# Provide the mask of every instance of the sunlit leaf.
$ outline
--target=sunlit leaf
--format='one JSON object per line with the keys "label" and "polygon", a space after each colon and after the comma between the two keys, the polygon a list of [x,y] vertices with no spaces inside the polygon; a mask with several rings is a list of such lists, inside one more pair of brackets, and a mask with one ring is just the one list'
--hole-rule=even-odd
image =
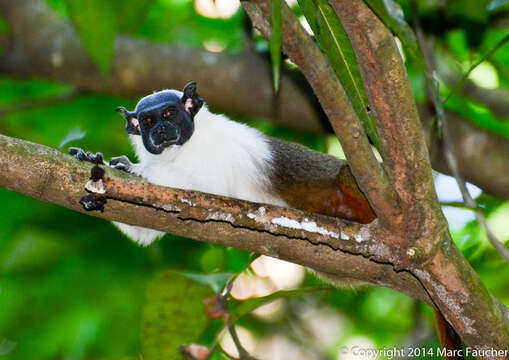
{"label": "sunlit leaf", "polygon": [[86,136],[86,131],[83,130],[79,127],[76,127],[72,128],[61,142],[58,147],[61,148],[73,141],[82,139]]}
{"label": "sunlit leaf", "polygon": [[252,298],[242,301],[233,300],[229,301],[228,305],[233,322],[237,321],[241,317],[251,312],[257,308],[261,306],[269,303],[278,299],[285,298],[301,297],[304,294],[317,292],[331,290],[335,289],[331,287],[320,287],[318,288],[304,288],[292,290],[284,290],[278,291],[266,296],[260,297]]}
{"label": "sunlit leaf", "polygon": [[496,118],[491,111],[491,110],[480,104],[475,103],[469,99],[468,100],[459,95],[454,95],[449,98],[447,103],[445,104],[445,108],[455,112],[478,127],[482,129],[509,139],[509,122]]}
{"label": "sunlit leaf", "polygon": [[179,349],[181,345],[195,343],[207,326],[208,319],[204,311],[203,300],[215,295],[209,286],[201,284],[173,271],[164,271],[155,277],[150,284],[147,294],[147,301],[143,309],[141,334],[142,352],[145,359],[156,360],[161,359],[180,359],[182,356]]}
{"label": "sunlit leaf", "polygon": [[450,99],[452,95],[458,91],[463,85],[468,78],[472,71],[484,61],[498,50],[505,44],[509,41],[509,32],[502,39],[495,44],[492,48],[477,59],[463,75],[450,92],[444,102],[445,103]]}
{"label": "sunlit leaf", "polygon": [[495,11],[498,10],[504,6],[508,4],[509,4],[509,0],[492,0],[488,5],[487,10],[491,12],[491,11]]}
{"label": "sunlit leaf", "polygon": [[190,279],[201,284],[210,286],[215,293],[219,293],[224,287],[233,274],[229,273],[204,274],[179,273],[182,275],[189,279]]}
{"label": "sunlit leaf", "polygon": [[281,62],[281,47],[282,43],[281,24],[281,11],[282,5],[281,0],[273,0],[272,2],[271,19],[272,29],[269,46],[270,53],[271,57],[273,74],[273,85],[276,92],[278,91],[279,87],[280,80]]}
{"label": "sunlit leaf", "polygon": [[376,129],[374,121],[368,113],[368,103],[355,53],[346,32],[331,6],[324,0],[318,0],[316,4],[311,0],[299,0],[298,2],[305,17],[313,31],[320,46],[323,50],[349,98],[351,103],[362,122],[366,132],[379,151],[381,151],[380,141]]}

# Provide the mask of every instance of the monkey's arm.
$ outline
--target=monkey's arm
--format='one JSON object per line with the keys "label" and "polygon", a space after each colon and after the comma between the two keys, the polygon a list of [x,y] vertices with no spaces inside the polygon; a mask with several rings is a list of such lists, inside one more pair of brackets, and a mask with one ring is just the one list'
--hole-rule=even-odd
{"label": "monkey's arm", "polygon": [[95,154],[88,152],[83,151],[81,148],[71,147],[69,149],[69,154],[76,157],[79,160],[93,163],[97,165],[106,165],[103,159],[103,154],[99,152]]}
{"label": "monkey's arm", "polygon": [[121,156],[112,158],[109,163],[109,166],[129,173],[133,173],[134,164],[130,162],[130,160],[124,155]]}
{"label": "monkey's arm", "polygon": [[276,194],[284,200],[290,206],[297,209],[340,218],[362,223],[369,223],[376,217],[364,195],[358,187],[346,161],[338,159],[332,156],[314,151],[304,146],[269,137],[269,143],[273,156],[273,161],[270,179]]}
{"label": "monkey's arm", "polygon": [[133,173],[133,165],[127,157],[123,156],[115,157],[110,160],[109,164],[104,161],[102,153],[98,152],[99,153],[94,154],[90,152],[86,152],[79,148],[73,147],[69,147],[69,154],[74,156],[81,161],[85,161],[93,163],[97,165],[106,165],[129,173]]}

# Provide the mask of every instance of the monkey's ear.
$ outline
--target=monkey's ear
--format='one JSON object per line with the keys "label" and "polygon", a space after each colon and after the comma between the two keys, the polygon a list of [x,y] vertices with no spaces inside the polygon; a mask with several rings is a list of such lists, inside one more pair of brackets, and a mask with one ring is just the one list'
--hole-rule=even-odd
{"label": "monkey's ear", "polygon": [[197,94],[196,89],[197,87],[196,82],[190,82],[184,87],[183,91],[183,95],[181,101],[184,106],[185,110],[193,117],[195,116],[198,111],[199,111],[203,104],[203,99]]}
{"label": "monkey's ear", "polygon": [[129,112],[126,108],[122,107],[117,107],[116,111],[122,114],[126,120],[126,130],[128,134],[136,135],[140,135],[140,132],[139,123],[135,112]]}

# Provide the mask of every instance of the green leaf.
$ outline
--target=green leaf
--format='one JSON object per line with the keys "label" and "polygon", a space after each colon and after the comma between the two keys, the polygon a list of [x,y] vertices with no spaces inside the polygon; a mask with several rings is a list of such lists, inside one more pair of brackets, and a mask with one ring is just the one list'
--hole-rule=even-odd
{"label": "green leaf", "polygon": [[112,60],[114,45],[114,40],[116,33],[116,18],[114,2],[99,0],[90,0],[86,1],[78,0],[65,0],[67,9],[75,27],[91,57],[103,75],[108,74]]}
{"label": "green leaf", "polygon": [[379,18],[399,39],[412,58],[421,69],[425,69],[425,64],[417,43],[415,35],[411,27],[406,23],[401,6],[393,0],[364,0],[368,5]]}
{"label": "green leaf", "polygon": [[69,15],[78,33],[90,56],[103,75],[108,75],[112,60],[114,48],[114,40],[117,33],[126,33],[135,31],[143,22],[153,2],[152,0],[148,1],[128,0],[118,2],[99,0],[90,0],[86,1],[78,0],[64,0]]}
{"label": "green leaf", "polygon": [[454,95],[448,98],[449,101],[444,105],[447,110],[453,111],[480,128],[503,137],[509,140],[509,122],[506,120],[500,120],[494,116],[491,110],[480,104],[478,104],[469,99],[464,98],[459,95]]}
{"label": "green leaf", "polygon": [[281,18],[282,0],[273,0],[272,3],[271,19],[272,29],[269,46],[270,53],[271,57],[273,74],[273,85],[276,92],[278,91],[279,87],[280,80],[281,62],[281,47],[282,43],[281,26]]}
{"label": "green leaf", "polygon": [[444,101],[444,105],[450,99],[452,95],[456,93],[463,85],[468,78],[472,71],[484,61],[492,55],[498,50],[505,44],[509,41],[509,32],[503,38],[494,45],[491,49],[481,56],[480,56],[478,60],[473,63],[467,71],[463,75],[450,92],[447,97]]}
{"label": "green leaf", "polygon": [[196,342],[206,327],[208,320],[204,310],[203,300],[214,295],[210,288],[189,279],[182,275],[172,271],[164,271],[155,277],[149,286],[147,294],[147,302],[143,309],[141,329],[141,337],[143,358],[148,360],[171,359],[180,359],[182,356],[179,349],[181,345]]}
{"label": "green leaf", "polygon": [[203,274],[179,273],[189,279],[201,284],[210,286],[215,293],[219,293],[225,286],[227,282],[233,274],[229,273],[204,274]]}
{"label": "green leaf", "polygon": [[492,0],[488,5],[486,10],[490,12],[499,10],[499,9],[508,4],[509,4],[509,0]]}
{"label": "green leaf", "polygon": [[304,288],[292,290],[284,290],[278,291],[266,296],[260,297],[252,298],[242,301],[235,300],[231,300],[228,302],[228,306],[230,313],[232,317],[232,322],[235,323],[238,319],[254,310],[259,307],[281,298],[286,298],[299,297],[307,293],[317,292],[321,291],[336,290],[331,287],[321,287],[319,288]]}
{"label": "green leaf", "polygon": [[115,17],[117,28],[117,33],[124,34],[135,33],[143,24],[144,19],[147,17],[149,11],[154,3],[154,0],[146,0],[142,1],[138,0],[122,0],[124,1],[115,2],[116,12],[116,17]]}
{"label": "green leaf", "polygon": [[355,53],[346,32],[331,6],[324,0],[317,0],[316,4],[311,0],[298,0],[299,4],[320,46],[323,50],[343,87],[363,125],[366,132],[378,150],[381,152],[380,142],[374,121],[368,113],[368,103]]}
{"label": "green leaf", "polygon": [[33,228],[29,229],[27,228],[12,236],[2,250],[2,254],[0,257],[0,272],[5,271],[19,271],[43,268],[59,261],[69,253],[70,249],[64,238],[60,238],[54,234]]}
{"label": "green leaf", "polygon": [[62,148],[69,143],[74,141],[83,139],[86,135],[86,131],[83,130],[79,127],[73,127],[73,128],[69,130],[69,131],[65,137],[61,142],[58,147],[60,149]]}

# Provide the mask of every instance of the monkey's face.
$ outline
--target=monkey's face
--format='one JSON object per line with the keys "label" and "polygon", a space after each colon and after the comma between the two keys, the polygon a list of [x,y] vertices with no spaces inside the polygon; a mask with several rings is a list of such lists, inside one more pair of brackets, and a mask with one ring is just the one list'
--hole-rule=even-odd
{"label": "monkey's face", "polygon": [[166,101],[160,104],[160,107],[146,111],[141,111],[138,116],[139,128],[145,148],[152,154],[160,154],[168,147],[172,145],[182,145],[192,136],[194,129],[194,124],[193,119],[190,114],[186,112],[183,105],[179,102],[177,97],[176,101]]}
{"label": "monkey's face", "polygon": [[194,129],[194,116],[199,110],[204,102],[196,93],[196,83],[189,83],[184,89],[183,93],[173,90],[163,90],[147,96],[141,99],[137,105],[135,112],[130,112],[123,108],[118,108],[117,111],[122,112],[127,121],[126,129],[129,134],[136,135],[140,135],[146,150],[153,154],[160,154],[167,148],[173,145],[182,145],[189,140],[193,133]]}

